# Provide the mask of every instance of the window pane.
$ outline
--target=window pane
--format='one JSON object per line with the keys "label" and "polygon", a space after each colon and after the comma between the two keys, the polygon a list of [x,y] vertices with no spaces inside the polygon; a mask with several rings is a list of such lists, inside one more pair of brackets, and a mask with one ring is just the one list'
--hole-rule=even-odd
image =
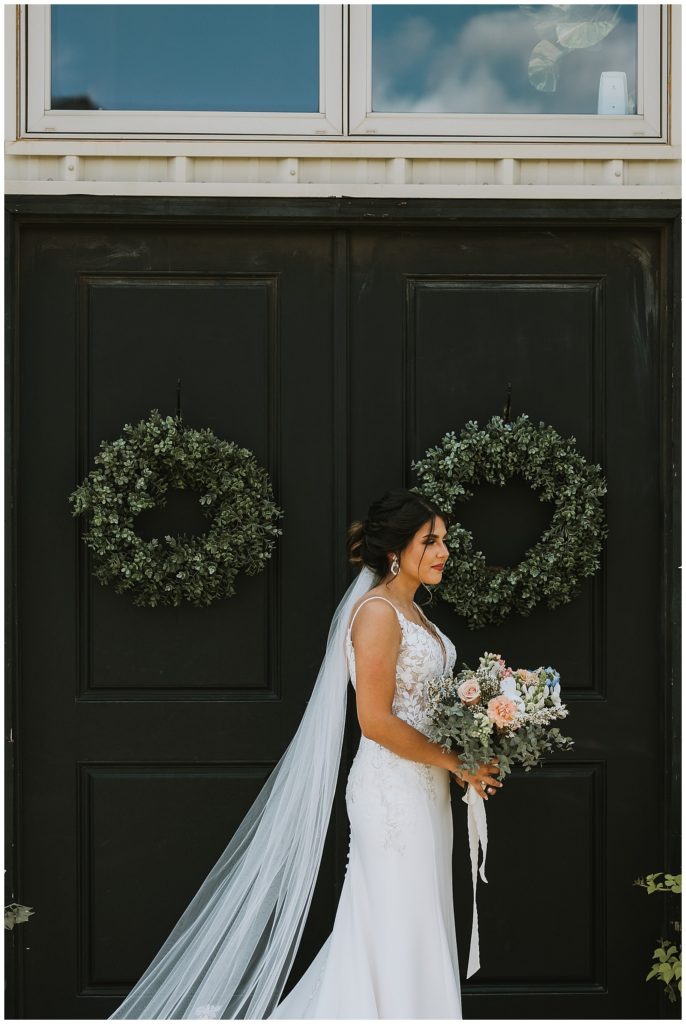
{"label": "window pane", "polygon": [[637,5],[498,5],[426,4],[414,5],[380,4],[372,6],[372,110],[379,112],[434,112],[500,114],[636,114]]}
{"label": "window pane", "polygon": [[68,4],[51,6],[51,108],[56,109],[319,112],[319,6],[315,4],[276,5],[248,4],[110,4]]}

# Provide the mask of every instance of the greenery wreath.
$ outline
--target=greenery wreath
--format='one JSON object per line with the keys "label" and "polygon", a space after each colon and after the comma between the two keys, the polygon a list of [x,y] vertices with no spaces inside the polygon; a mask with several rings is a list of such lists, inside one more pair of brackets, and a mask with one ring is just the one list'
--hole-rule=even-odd
{"label": "greenery wreath", "polygon": [[[94,575],[104,584],[113,583],[118,594],[129,590],[137,606],[178,605],[185,600],[202,607],[235,593],[234,580],[239,570],[253,576],[262,570],[281,531],[275,523],[284,513],[274,502],[268,474],[249,450],[217,437],[209,428],[195,430],[183,424],[180,417],[163,416],[154,408],[146,420],[124,425],[124,436],[112,441],[102,441],[94,461],[101,468],[93,469],[69,497],[74,515],[90,513],[90,530],[81,536],[94,555]],[[168,487],[199,491],[202,514],[213,521],[208,531],[196,536],[170,536],[144,541],[134,530],[134,518],[143,511],[165,503]]]}
{"label": "greenery wreath", "polygon": [[454,521],[445,540],[451,550],[438,595],[466,619],[469,629],[502,622],[511,612],[526,615],[545,597],[550,608],[569,602],[580,590],[580,578],[593,575],[599,567],[598,555],[608,532],[601,497],[608,490],[599,465],[589,465],[575,448],[575,436],[566,439],[541,421],[536,428],[525,413],[510,423],[494,415],[482,430],[476,421],[468,421],[458,437],[453,431],[446,433],[437,447],[427,449],[423,458],[411,463],[422,483],[412,489],[423,494],[454,518],[455,503],[473,498],[469,485],[482,481],[503,486],[514,474],[520,474],[539,495],[539,500],[556,502],[550,526],[517,566],[488,566],[482,551],[474,551],[472,533]]}

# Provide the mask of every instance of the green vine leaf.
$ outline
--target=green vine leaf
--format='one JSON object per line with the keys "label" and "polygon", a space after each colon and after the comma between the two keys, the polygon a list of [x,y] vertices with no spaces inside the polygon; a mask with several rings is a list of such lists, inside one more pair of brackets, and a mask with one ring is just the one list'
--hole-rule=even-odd
{"label": "green vine leaf", "polygon": [[531,51],[528,63],[528,78],[531,85],[540,92],[556,92],[559,75],[559,63],[567,52],[597,45],[615,28],[619,21],[619,5],[555,5],[535,4],[531,5],[518,5],[520,10],[531,19],[532,27],[541,38]]}
{"label": "green vine leaf", "polygon": [[29,917],[36,913],[32,908],[15,902],[4,907],[4,927],[8,930],[12,930],[16,924],[28,922]]}

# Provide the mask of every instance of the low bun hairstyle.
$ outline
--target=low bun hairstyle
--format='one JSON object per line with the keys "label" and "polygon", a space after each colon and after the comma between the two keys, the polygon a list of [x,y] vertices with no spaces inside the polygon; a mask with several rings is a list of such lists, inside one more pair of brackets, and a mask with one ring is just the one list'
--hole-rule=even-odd
{"label": "low bun hairstyle", "polygon": [[348,528],[346,541],[349,563],[358,566],[365,565],[372,569],[381,579],[389,572],[388,553],[400,554],[427,520],[431,520],[430,530],[434,529],[436,515],[444,520],[447,531],[451,524],[450,516],[424,496],[412,490],[401,488],[388,491],[370,506],[366,520],[355,520]]}

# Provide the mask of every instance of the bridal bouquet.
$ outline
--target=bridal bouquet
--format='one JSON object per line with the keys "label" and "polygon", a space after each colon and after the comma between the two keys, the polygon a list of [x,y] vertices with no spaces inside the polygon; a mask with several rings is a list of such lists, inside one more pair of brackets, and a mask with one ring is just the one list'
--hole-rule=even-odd
{"label": "bridal bouquet", "polygon": [[[426,736],[446,749],[459,748],[461,764],[469,774],[474,775],[480,764],[498,759],[498,780],[510,771],[510,764],[520,762],[527,771],[541,762],[544,752],[555,746],[569,750],[574,741],[549,724],[554,720],[568,716],[568,710],[560,699],[559,674],[550,666],[531,670],[509,668],[498,654],[484,652],[475,671],[463,663],[463,669],[455,676],[449,674],[436,677],[428,682],[425,690]],[[487,826],[484,802],[473,787],[465,783],[466,792],[462,799],[468,806],[467,820],[473,888],[473,914],[467,976],[471,976],[480,967],[477,902],[477,873],[486,883],[485,868],[487,844]],[[478,865],[478,844],[482,847],[482,863]]]}
{"label": "bridal bouquet", "polygon": [[550,666],[534,670],[514,669],[507,666],[499,654],[484,652],[475,671],[463,663],[463,669],[455,677],[449,674],[434,678],[427,684],[425,694],[427,716],[429,724],[428,738],[439,743],[447,750],[459,747],[461,761],[468,774],[475,774],[480,764],[498,757],[500,781],[509,772],[511,763],[521,763],[526,771],[541,763],[544,753],[556,746],[561,749],[570,750],[574,741],[549,725],[553,720],[566,717],[569,712],[560,699],[559,673]]}

